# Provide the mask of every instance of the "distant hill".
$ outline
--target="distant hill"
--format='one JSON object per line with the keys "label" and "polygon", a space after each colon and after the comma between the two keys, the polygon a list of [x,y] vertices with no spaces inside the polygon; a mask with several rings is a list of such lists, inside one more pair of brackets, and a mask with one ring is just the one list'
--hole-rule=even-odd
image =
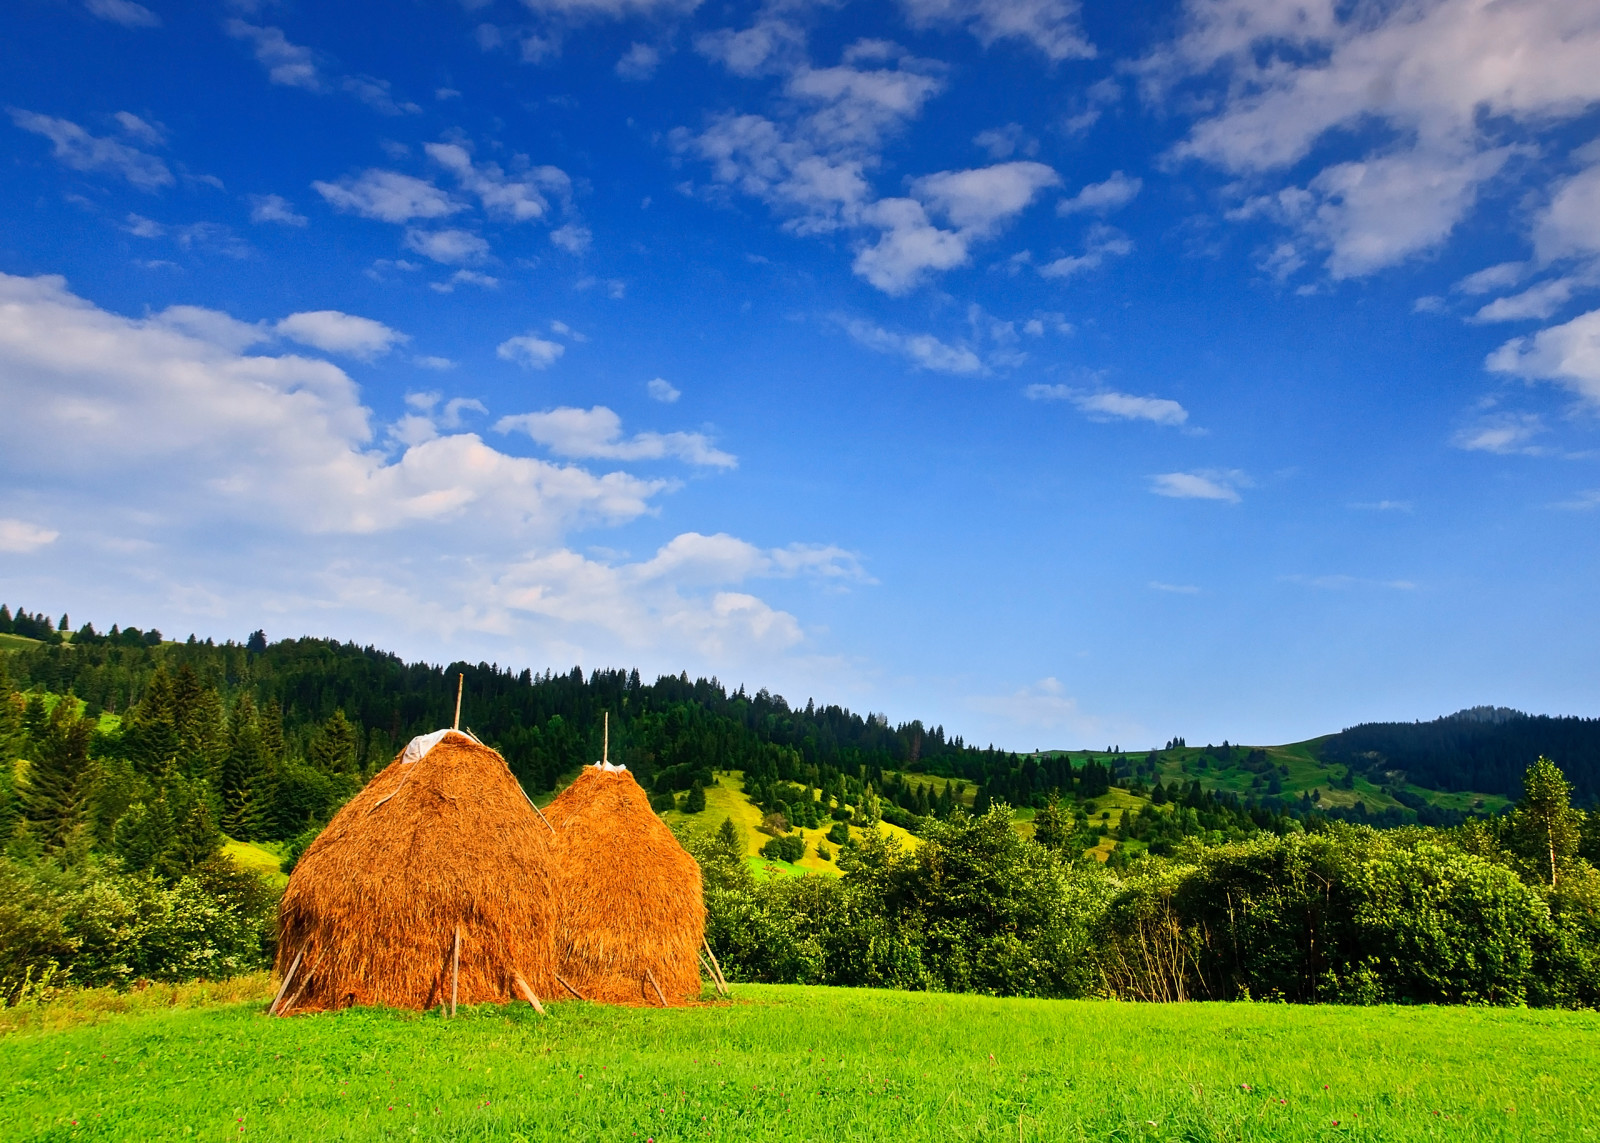
{"label": "distant hill", "polygon": [[1536,716],[1504,708],[1476,707],[1427,722],[1359,724],[1319,741],[1318,755],[1325,764],[1346,766],[1376,782],[1400,780],[1443,791],[1476,790],[1514,798],[1520,795],[1523,770],[1541,754],[1560,765],[1576,789],[1575,800],[1582,804],[1600,798],[1600,719]]}

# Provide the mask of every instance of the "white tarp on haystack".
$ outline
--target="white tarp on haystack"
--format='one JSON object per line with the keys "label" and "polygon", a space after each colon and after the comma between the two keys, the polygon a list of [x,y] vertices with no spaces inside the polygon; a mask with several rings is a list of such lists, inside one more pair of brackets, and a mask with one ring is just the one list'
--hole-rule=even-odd
{"label": "white tarp on haystack", "polygon": [[448,735],[454,733],[459,734],[474,742],[479,741],[468,732],[446,728],[424,735],[419,735],[409,742],[400,760],[404,764],[416,762],[422,758]]}
{"label": "white tarp on haystack", "polygon": [[610,773],[617,773],[626,771],[626,766],[621,764],[612,764],[608,762],[600,761],[593,764],[594,767]]}

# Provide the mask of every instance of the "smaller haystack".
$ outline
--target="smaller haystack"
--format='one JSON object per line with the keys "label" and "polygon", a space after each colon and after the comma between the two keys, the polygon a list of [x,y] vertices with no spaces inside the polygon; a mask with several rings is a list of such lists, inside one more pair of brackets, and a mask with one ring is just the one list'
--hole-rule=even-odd
{"label": "smaller haystack", "polygon": [[285,979],[276,1011],[313,1011],[357,1005],[382,1005],[415,1009],[527,998],[518,977],[537,995],[548,997],[553,989],[555,912],[551,891],[551,829],[535,812],[501,756],[464,733],[446,731],[418,738],[344,807],[299,859],[279,908],[278,970]]}
{"label": "smaller haystack", "polygon": [[576,780],[545,811],[557,834],[557,860],[554,880],[557,902],[556,958],[558,976],[586,999],[619,1004],[678,1004],[697,998],[702,987],[697,957],[703,941],[705,914],[699,866],[650,807],[647,795],[624,768],[596,764],[584,768]]}

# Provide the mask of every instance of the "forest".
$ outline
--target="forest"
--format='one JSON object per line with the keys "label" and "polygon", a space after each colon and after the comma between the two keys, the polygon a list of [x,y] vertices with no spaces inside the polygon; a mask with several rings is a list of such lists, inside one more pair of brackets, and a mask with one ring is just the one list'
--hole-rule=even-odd
{"label": "forest", "polygon": [[[670,674],[646,684],[636,670],[519,671],[489,663],[411,664],[378,649],[320,639],[173,642],[134,627],[96,628],[0,607],[12,646],[0,659],[0,992],[12,1000],[47,986],[224,977],[269,963],[277,888],[222,854],[227,838],[270,846],[288,868],[336,811],[414,735],[450,724],[460,680],[464,725],[501,752],[530,795],[547,793],[600,752],[601,716],[610,714],[611,757],[627,764],[660,809],[700,809],[706,788],[740,772],[743,793],[769,816],[814,829],[836,821],[839,876],[763,877],[742,860],[742,840],[685,836],[703,865],[714,937],[743,978],[1046,995],[1116,994],[1145,1000],[1269,995],[1291,1000],[1392,999],[1593,1005],[1600,996],[1600,884],[1593,871],[1598,815],[1575,808],[1568,781],[1527,737],[1511,814],[1376,818],[1283,793],[1263,753],[1223,744],[1193,757],[1258,770],[1258,793],[1243,795],[1158,775],[1164,751],[1018,754],[974,745],[916,721],[891,726],[886,718]],[[1086,810],[1116,786],[1143,806],[1122,818],[1108,862],[1088,856],[1112,831]],[[1379,766],[1361,726],[1334,738],[1347,776]],[[1474,728],[1535,724],[1524,716],[1471,723],[1456,737],[1415,735],[1439,767],[1450,742],[1478,744]],[[902,852],[870,827],[882,820],[919,836],[915,853]],[[1015,808],[1030,811],[1029,834],[1013,829]],[[774,856],[797,839],[774,837]]]}

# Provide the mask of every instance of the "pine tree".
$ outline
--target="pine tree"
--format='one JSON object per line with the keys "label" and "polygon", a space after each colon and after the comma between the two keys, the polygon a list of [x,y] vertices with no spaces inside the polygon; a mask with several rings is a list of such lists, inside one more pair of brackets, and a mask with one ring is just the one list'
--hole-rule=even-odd
{"label": "pine tree", "polygon": [[348,721],[342,708],[336,710],[313,738],[308,751],[309,760],[318,769],[326,773],[354,773],[357,769],[358,734],[356,728]]}
{"label": "pine tree", "polygon": [[184,782],[187,805],[174,831],[172,843],[163,855],[160,867],[166,875],[175,879],[190,872],[216,855],[222,844],[222,838],[213,809],[211,792],[204,780],[190,784]]}
{"label": "pine tree", "polygon": [[1036,811],[1034,822],[1035,831],[1034,840],[1047,849],[1059,850],[1065,847],[1070,838],[1071,826],[1061,808],[1059,796],[1052,794],[1044,807]]}
{"label": "pine tree", "polygon": [[696,813],[704,811],[706,807],[706,797],[704,787],[700,782],[696,781],[692,785],[684,803],[684,813]]}
{"label": "pine tree", "polygon": [[229,836],[243,841],[262,837],[267,806],[266,788],[267,758],[255,705],[246,692],[239,699],[233,711],[229,748],[222,774],[223,824]]}
{"label": "pine tree", "polygon": [[154,780],[163,780],[173,771],[179,748],[175,698],[172,680],[163,663],[153,672],[138,701],[128,713],[125,723],[124,742],[129,757],[141,775]]}
{"label": "pine tree", "polygon": [[170,809],[164,793],[159,793],[149,801],[133,804],[117,822],[114,832],[113,848],[128,870],[140,872],[156,867],[173,843],[175,831]]}
{"label": "pine tree", "polygon": [[79,819],[82,799],[82,777],[88,765],[88,750],[94,727],[93,721],[78,715],[78,700],[69,693],[56,702],[41,733],[34,737],[26,780],[20,792],[23,810],[40,842],[51,848],[60,846]]}

